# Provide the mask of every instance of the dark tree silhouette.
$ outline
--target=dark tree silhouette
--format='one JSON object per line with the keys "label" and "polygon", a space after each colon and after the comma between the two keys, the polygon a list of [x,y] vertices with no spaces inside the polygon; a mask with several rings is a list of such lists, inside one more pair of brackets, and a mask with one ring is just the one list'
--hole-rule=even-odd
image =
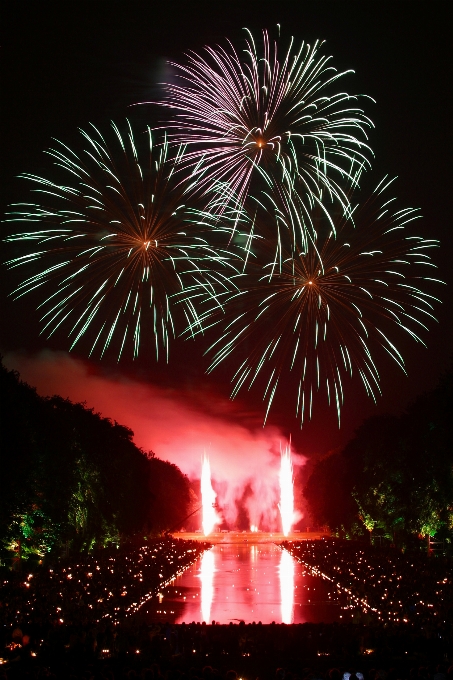
{"label": "dark tree silhouette", "polygon": [[21,381],[18,373],[1,366],[0,383],[2,399],[0,474],[0,538],[5,546],[14,545],[24,557],[29,553],[41,556],[53,548],[85,549],[130,538],[137,533],[155,533],[174,528],[188,513],[192,498],[188,480],[175,465],[160,460],[151,452],[145,455],[133,442],[133,433],[130,429],[108,419],[81,404],[75,404],[58,396],[42,399],[32,387]]}

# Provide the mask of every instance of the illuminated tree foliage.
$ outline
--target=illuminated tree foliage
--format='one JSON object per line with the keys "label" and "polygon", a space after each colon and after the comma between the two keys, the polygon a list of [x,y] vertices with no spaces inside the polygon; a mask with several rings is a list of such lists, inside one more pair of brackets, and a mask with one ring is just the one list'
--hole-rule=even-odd
{"label": "illuminated tree foliage", "polygon": [[2,367],[0,375],[3,410],[0,436],[1,446],[0,471],[1,484],[0,503],[0,537],[4,545],[14,548],[25,558],[28,553],[41,556],[53,549],[69,548],[79,550],[117,542],[138,532],[155,533],[169,529],[185,517],[191,500],[188,480],[176,466],[146,455],[133,444],[131,430],[100,416],[81,404],[75,404],[58,396],[41,399],[32,388],[20,381],[18,374]]}
{"label": "illuminated tree foliage", "polygon": [[306,485],[304,492],[314,519],[338,532],[350,535],[370,532],[380,534],[401,542],[407,535],[440,536],[453,541],[453,372],[449,371],[435,390],[418,398],[402,417],[380,416],[369,419],[359,428],[355,436],[342,451],[317,462]]}

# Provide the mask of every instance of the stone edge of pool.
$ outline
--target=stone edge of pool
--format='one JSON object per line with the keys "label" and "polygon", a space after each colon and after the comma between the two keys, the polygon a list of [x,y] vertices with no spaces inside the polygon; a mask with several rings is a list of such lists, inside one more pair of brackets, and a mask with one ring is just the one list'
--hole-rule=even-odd
{"label": "stone edge of pool", "polygon": [[214,544],[218,544],[222,543],[226,544],[237,543],[255,544],[266,543],[280,543],[286,540],[292,541],[305,540],[318,540],[331,537],[329,533],[321,531],[298,532],[294,532],[285,537],[282,533],[252,532],[238,532],[230,531],[228,532],[216,532],[206,536],[197,532],[171,532],[173,537],[187,540],[204,541]]}

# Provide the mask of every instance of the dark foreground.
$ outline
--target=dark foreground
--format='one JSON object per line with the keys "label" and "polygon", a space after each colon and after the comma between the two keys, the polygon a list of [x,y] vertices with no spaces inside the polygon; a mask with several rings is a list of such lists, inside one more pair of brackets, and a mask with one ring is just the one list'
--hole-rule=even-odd
{"label": "dark foreground", "polygon": [[[70,680],[141,678],[155,680],[190,680],[196,678],[207,680],[235,680],[236,676],[250,680],[257,678],[283,680],[341,680],[344,672],[361,673],[366,680],[444,680],[453,658],[452,640],[441,637],[434,627],[418,635],[406,628],[357,624],[333,624],[265,625],[255,624],[219,625],[191,624],[146,626],[136,622],[130,625],[109,623],[87,626],[49,626],[36,654],[18,633],[8,652],[9,662],[0,668],[0,677],[9,678],[54,678]],[[453,667],[447,677],[453,679]]]}
{"label": "dark foreground", "polygon": [[348,680],[344,673],[358,673],[352,680],[384,680],[453,680],[453,584],[451,559],[402,554],[394,550],[383,551],[347,542],[327,541],[287,543],[284,547],[315,573],[348,594],[354,615],[351,623],[263,624],[259,623],[226,625],[146,623],[139,604],[158,596],[164,585],[198,558],[209,545],[170,539],[151,540],[144,545],[129,545],[119,550],[104,550],[88,556],[58,561],[31,574],[24,570],[6,573],[0,595],[0,678],[52,678],[74,680],[139,678],[155,680],[235,680],[236,676],[244,680]]}

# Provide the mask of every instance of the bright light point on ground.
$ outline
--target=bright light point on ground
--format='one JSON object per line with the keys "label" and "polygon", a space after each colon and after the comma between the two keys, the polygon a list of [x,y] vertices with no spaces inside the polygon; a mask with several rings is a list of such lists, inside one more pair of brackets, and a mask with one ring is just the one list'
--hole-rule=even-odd
{"label": "bright light point on ground", "polygon": [[258,532],[258,528],[257,526],[252,524],[250,528],[250,531],[253,532]]}

